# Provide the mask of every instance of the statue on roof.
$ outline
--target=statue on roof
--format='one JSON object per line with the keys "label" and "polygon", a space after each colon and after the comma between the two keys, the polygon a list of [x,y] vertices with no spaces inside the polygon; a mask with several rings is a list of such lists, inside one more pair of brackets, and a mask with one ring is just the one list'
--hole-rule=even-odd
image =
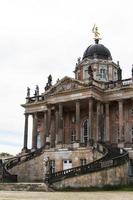
{"label": "statue on roof", "polygon": [[122,79],[122,69],[119,67],[117,71],[118,77],[118,81],[121,81]]}
{"label": "statue on roof", "polygon": [[99,40],[101,40],[100,34],[97,26],[96,27],[95,23],[92,29],[92,33],[94,33],[94,39],[96,44],[98,44]]}
{"label": "statue on roof", "polygon": [[30,89],[31,88],[27,87],[27,97],[30,97]]}
{"label": "statue on roof", "polygon": [[36,85],[36,95],[39,96],[39,87],[40,86]]}
{"label": "statue on roof", "polygon": [[48,85],[51,86],[52,86],[52,78],[51,73],[48,77]]}

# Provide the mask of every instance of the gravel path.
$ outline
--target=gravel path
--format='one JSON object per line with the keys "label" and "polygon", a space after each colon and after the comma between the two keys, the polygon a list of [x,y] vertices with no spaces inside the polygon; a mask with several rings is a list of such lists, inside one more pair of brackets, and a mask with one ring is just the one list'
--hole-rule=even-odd
{"label": "gravel path", "polygon": [[133,192],[30,192],[12,191],[0,191],[0,200],[133,200]]}

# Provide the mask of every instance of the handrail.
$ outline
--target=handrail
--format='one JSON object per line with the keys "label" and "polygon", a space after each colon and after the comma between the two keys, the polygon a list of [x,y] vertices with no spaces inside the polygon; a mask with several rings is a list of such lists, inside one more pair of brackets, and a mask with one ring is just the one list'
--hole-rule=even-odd
{"label": "handrail", "polygon": [[9,183],[9,181],[13,182],[17,182],[17,175],[13,175],[8,172],[8,170],[12,168],[17,165],[32,159],[42,154],[44,149],[44,147],[41,148],[36,150],[36,151],[28,153],[24,155],[21,155],[17,156],[7,159],[7,163],[6,161],[3,165],[3,180],[8,181]]}
{"label": "handrail", "polygon": [[19,164],[25,162],[34,158],[37,157],[37,156],[42,154],[44,149],[44,147],[40,148],[32,152],[26,154],[13,157],[7,160],[7,162],[5,164],[5,168],[8,170],[15,166],[19,163]]}
{"label": "handrail", "polygon": [[103,156],[103,157],[86,165],[76,167],[69,169],[56,172],[51,174],[47,174],[46,177],[45,181],[49,184],[51,184],[58,181],[64,180],[64,179],[85,174],[94,172],[102,170],[106,168],[118,166],[124,164],[128,159],[128,153],[124,150],[123,149],[123,154],[120,154],[120,151],[118,152],[119,149],[117,147],[117,151],[112,149],[111,149],[102,143],[100,143],[105,149],[106,147],[106,152]]}

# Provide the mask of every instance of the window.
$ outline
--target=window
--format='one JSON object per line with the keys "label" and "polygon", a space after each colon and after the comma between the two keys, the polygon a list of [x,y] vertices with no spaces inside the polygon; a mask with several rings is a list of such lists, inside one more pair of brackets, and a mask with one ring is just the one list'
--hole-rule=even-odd
{"label": "window", "polygon": [[129,161],[129,173],[128,171],[129,175],[129,176],[133,176],[133,160],[131,158]]}
{"label": "window", "polygon": [[83,137],[84,141],[86,147],[87,144],[88,138],[88,120],[85,120],[83,127],[84,131],[83,133]]}
{"label": "window", "polygon": [[86,159],[80,159],[80,164],[81,166],[86,165]]}
{"label": "window", "polygon": [[98,73],[99,79],[100,79],[104,81],[106,81],[108,78],[107,70],[107,66],[105,65],[100,65],[99,68],[99,75]]}
{"label": "window", "polygon": [[71,143],[77,142],[76,141],[76,133],[75,129],[72,129],[71,132]]}
{"label": "window", "polygon": [[54,173],[55,171],[55,160],[51,160],[50,159],[49,164],[50,173]]}
{"label": "window", "polygon": [[71,120],[74,125],[75,122],[75,116],[73,114]]}
{"label": "window", "polygon": [[106,70],[104,69],[100,69],[100,78],[102,79],[106,79]]}
{"label": "window", "polygon": [[131,128],[131,138],[133,144],[133,125]]}

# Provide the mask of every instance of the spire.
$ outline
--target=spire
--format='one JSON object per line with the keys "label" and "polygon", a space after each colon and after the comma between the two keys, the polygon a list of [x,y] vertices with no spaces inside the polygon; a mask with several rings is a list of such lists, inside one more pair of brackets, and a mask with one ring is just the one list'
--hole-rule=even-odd
{"label": "spire", "polygon": [[95,23],[92,29],[92,33],[94,33],[94,39],[96,44],[100,43],[99,42],[99,40],[101,40],[100,34],[97,26],[96,27]]}

